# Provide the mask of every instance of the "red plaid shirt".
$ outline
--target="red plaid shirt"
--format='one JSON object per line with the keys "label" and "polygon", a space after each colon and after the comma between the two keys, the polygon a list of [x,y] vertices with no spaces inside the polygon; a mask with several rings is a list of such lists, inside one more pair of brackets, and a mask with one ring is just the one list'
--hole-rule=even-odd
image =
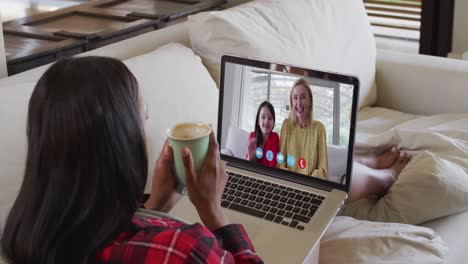
{"label": "red plaid shirt", "polygon": [[143,218],[136,215],[132,218],[132,223],[128,230],[123,232],[108,246],[103,249],[97,256],[98,262],[103,263],[208,263],[263,263],[260,257],[256,255],[255,251],[242,225],[231,224],[223,227],[212,232],[205,227],[197,223],[190,225],[168,218]]}

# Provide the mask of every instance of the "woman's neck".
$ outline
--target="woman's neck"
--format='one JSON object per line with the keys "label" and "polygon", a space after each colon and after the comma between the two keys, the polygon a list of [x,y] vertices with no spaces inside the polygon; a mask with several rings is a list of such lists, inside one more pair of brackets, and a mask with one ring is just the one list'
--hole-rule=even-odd
{"label": "woman's neck", "polygon": [[305,127],[309,124],[308,123],[307,119],[304,119],[298,118],[298,123],[300,128],[304,128]]}

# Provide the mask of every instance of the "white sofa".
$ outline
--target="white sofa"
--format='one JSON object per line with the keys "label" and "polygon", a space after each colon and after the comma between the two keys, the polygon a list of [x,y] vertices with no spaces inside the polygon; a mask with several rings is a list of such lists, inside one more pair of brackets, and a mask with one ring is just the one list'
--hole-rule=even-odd
{"label": "white sofa", "polygon": [[[384,107],[418,115],[453,113],[468,113],[468,105],[465,100],[468,96],[468,90],[465,86],[468,82],[468,63],[463,61],[419,55],[414,55],[382,50],[378,50],[376,61],[376,81],[378,89],[377,101],[372,107]],[[19,123],[25,123],[26,104],[30,91],[14,91],[11,89],[22,89],[25,84],[34,84],[48,66],[44,66],[0,80],[0,94],[7,97],[9,92],[24,95],[23,105],[18,106],[12,105],[8,107],[18,107],[18,109],[11,109],[0,106],[0,119],[3,123],[0,133],[0,190],[0,223],[3,227],[5,218],[21,183],[21,172],[24,167],[25,143],[25,131],[9,129],[11,123],[14,128]],[[147,53],[170,42],[175,42],[191,48],[187,22],[168,27],[82,54],[81,56],[90,55],[108,56],[118,58],[123,60]],[[468,236],[468,212],[448,216],[423,224],[439,233],[449,248],[447,263],[464,263],[468,255],[465,250],[464,238]],[[217,103],[214,99],[197,105],[197,109],[202,112],[209,112],[217,108]],[[154,156],[160,147],[162,139],[149,134],[151,144],[154,140],[155,147],[149,152]],[[159,109],[155,105],[150,111],[150,115],[165,112],[166,109]],[[162,114],[151,117],[157,120],[167,118]],[[155,89],[167,89],[162,87],[155,84]],[[5,103],[9,100],[4,97],[1,101]],[[21,142],[17,143],[12,142],[12,138]],[[144,98],[148,101],[155,98]],[[12,175],[13,170],[16,174]]]}

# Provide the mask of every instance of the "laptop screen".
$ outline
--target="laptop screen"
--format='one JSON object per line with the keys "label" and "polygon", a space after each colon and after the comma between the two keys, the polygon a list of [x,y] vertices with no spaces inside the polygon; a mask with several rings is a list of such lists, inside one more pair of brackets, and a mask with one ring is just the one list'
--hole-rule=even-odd
{"label": "laptop screen", "polygon": [[245,165],[254,164],[270,171],[295,177],[318,179],[344,186],[349,185],[354,137],[354,128],[358,82],[355,77],[307,69],[288,65],[224,56],[221,76],[220,125],[219,136],[222,154],[229,159],[236,160]]}

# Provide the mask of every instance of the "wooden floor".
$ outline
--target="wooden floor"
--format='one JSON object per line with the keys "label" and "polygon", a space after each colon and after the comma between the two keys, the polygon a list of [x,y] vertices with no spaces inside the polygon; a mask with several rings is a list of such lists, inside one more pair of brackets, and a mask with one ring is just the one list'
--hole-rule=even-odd
{"label": "wooden floor", "polygon": [[19,18],[26,17],[45,12],[52,11],[62,8],[72,6],[84,2],[93,1],[91,0],[0,0],[1,22],[5,22]]}

